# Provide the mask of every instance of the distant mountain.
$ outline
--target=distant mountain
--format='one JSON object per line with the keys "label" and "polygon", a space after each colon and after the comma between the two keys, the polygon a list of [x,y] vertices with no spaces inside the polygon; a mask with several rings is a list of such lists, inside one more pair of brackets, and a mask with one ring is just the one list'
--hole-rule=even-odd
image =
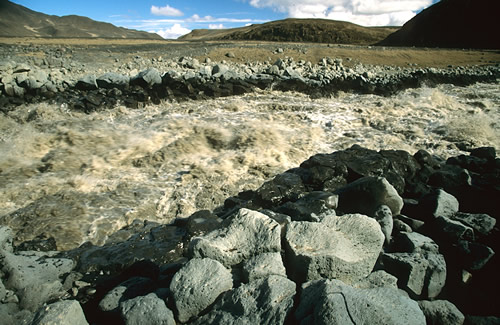
{"label": "distant mountain", "polygon": [[72,15],[59,17],[59,16],[48,15],[34,11],[6,0],[0,0],[0,36],[7,37],[38,37],[71,38],[109,38],[132,39],[164,39],[157,34],[117,27],[109,23],[99,22],[86,17]]}
{"label": "distant mountain", "polygon": [[217,30],[194,30],[190,33],[179,38],[182,40],[246,40],[265,41],[286,42],[304,42],[325,43],[366,45],[377,43],[398,29],[398,27],[365,27],[347,22],[338,21],[323,19],[285,19],[238,28]]}
{"label": "distant mountain", "polygon": [[500,49],[500,0],[443,0],[424,10],[409,21],[399,30],[382,41],[377,45],[392,46],[407,46],[453,48],[469,48]]}

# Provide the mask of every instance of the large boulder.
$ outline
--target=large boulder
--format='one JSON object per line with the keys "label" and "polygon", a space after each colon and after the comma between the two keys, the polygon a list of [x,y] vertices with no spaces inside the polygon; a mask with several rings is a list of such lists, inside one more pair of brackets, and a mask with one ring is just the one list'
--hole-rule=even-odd
{"label": "large boulder", "polygon": [[218,261],[228,267],[239,263],[255,255],[268,252],[279,252],[281,248],[281,228],[279,224],[269,217],[259,212],[246,209],[240,209],[231,219],[227,220],[226,227],[222,227],[203,236],[199,237],[194,237],[189,244],[189,252],[192,257],[208,257]]}
{"label": "large boulder", "polygon": [[130,78],[127,76],[118,73],[112,72],[108,72],[95,79],[97,83],[97,85],[101,88],[111,89],[113,88],[124,89],[128,87],[129,85]]}
{"label": "large boulder", "polygon": [[283,264],[282,258],[280,252],[276,252],[272,253],[264,253],[253,257],[243,263],[243,281],[248,282],[254,280],[254,279],[266,277],[270,275],[278,275],[286,277],[286,270]]}
{"label": "large boulder", "polygon": [[403,201],[394,187],[383,177],[363,177],[337,190],[335,193],[339,195],[338,206],[338,210],[339,210],[345,213],[359,213],[371,216],[374,216],[375,212],[381,205],[385,205],[389,207],[393,215],[397,215],[400,213],[403,206]]}
{"label": "large boulder", "polygon": [[120,303],[136,297],[141,296],[151,291],[153,282],[151,279],[144,277],[133,277],[121,283],[106,293],[99,303],[98,307],[101,311],[108,312],[117,312],[119,309]]}
{"label": "large boulder", "polygon": [[0,251],[0,265],[2,265],[2,271],[8,276],[4,283],[6,287],[17,292],[20,299],[20,305],[24,308],[35,312],[42,304],[52,299],[57,298],[64,294],[61,277],[65,274],[71,272],[75,265],[74,261],[69,259],[54,257],[59,252],[36,252],[32,251],[24,252],[19,252],[15,254],[4,251]]}
{"label": "large boulder", "polygon": [[299,306],[295,312],[296,320],[302,324],[336,324],[340,325],[349,324],[373,324],[396,325],[403,324],[426,325],[426,320],[416,301],[410,300],[405,293],[397,289],[387,287],[381,288],[358,289],[347,285],[339,280],[320,280],[303,283]]}
{"label": "large boulder", "polygon": [[171,290],[177,312],[177,317],[180,322],[186,322],[197,315],[204,310],[214,302],[220,294],[231,289],[233,285],[231,272],[220,263],[209,258],[195,258],[190,261],[175,274],[170,285]]}
{"label": "large boulder", "polygon": [[257,279],[241,286],[225,294],[220,301],[215,304],[212,310],[206,315],[198,319],[194,324],[266,324],[270,325],[279,324],[283,324],[293,306],[296,289],[295,283],[284,277],[275,275],[267,276],[269,277]]}
{"label": "large boulder", "polygon": [[293,280],[300,282],[324,278],[336,278],[346,282],[352,282],[369,275],[381,251],[384,240],[384,236],[378,223],[373,219],[363,215],[355,214],[350,214],[337,217],[329,217],[320,222],[292,222],[287,225],[285,238],[286,264],[289,274]]}
{"label": "large boulder", "polygon": [[452,216],[459,211],[459,203],[457,199],[453,196],[445,191],[441,189],[437,189],[424,196],[419,202],[418,215],[412,216],[425,221],[431,221],[438,217],[444,217],[448,218]]}
{"label": "large boulder", "polygon": [[162,78],[159,71],[155,68],[150,68],[148,69],[140,72],[135,76],[130,79],[130,84],[133,85],[138,85],[144,88],[150,88],[156,85],[158,85],[162,84]]}
{"label": "large boulder", "polygon": [[159,325],[174,325],[176,324],[173,313],[165,304],[164,300],[160,299],[156,294],[152,293],[145,296],[140,296],[121,303],[120,308],[121,315],[126,325],[140,325],[144,324]]}
{"label": "large boulder", "polygon": [[62,324],[83,325],[87,325],[89,324],[86,319],[82,309],[78,301],[74,300],[65,300],[63,301],[59,301],[45,306],[39,310],[31,324],[34,325],[49,325]]}
{"label": "large boulder", "polygon": [[450,302],[446,300],[437,300],[431,301],[423,300],[418,302],[419,307],[423,312],[426,318],[428,325],[461,325],[465,322],[465,317],[455,305]]}

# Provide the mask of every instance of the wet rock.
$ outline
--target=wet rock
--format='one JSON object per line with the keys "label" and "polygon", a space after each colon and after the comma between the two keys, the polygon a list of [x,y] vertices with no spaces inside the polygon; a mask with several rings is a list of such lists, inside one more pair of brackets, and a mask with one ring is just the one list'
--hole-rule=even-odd
{"label": "wet rock", "polygon": [[325,218],[321,223],[315,222],[292,222],[287,225],[285,238],[286,266],[290,277],[297,282],[301,282],[324,278],[337,278],[346,282],[353,282],[370,274],[381,250],[384,237],[377,222],[369,217],[357,214]]}
{"label": "wet rock", "polygon": [[384,270],[398,278],[398,286],[405,289],[412,297],[433,298],[439,295],[445,284],[446,280],[446,263],[444,257],[440,254],[423,252],[425,253],[384,253],[381,258]]}
{"label": "wet rock", "polygon": [[469,171],[465,169],[458,166],[446,164],[439,170],[435,172],[429,177],[428,184],[436,188],[441,188],[445,191],[453,195],[457,196],[468,187],[472,185],[472,180]]}
{"label": "wet rock", "polygon": [[189,252],[191,257],[208,257],[218,261],[228,267],[239,263],[246,259],[258,254],[269,252],[279,252],[281,248],[280,237],[281,228],[278,223],[262,213],[246,209],[240,209],[233,217],[226,221],[225,227],[213,231],[201,237],[194,237],[189,244]]}
{"label": "wet rock", "polygon": [[458,309],[455,305],[450,302],[446,300],[440,300],[428,301],[424,300],[418,302],[419,308],[423,311],[428,325],[461,325],[465,322],[465,317]]}
{"label": "wet rock", "polygon": [[299,306],[295,313],[297,321],[302,324],[385,324],[390,325],[405,324],[426,325],[425,318],[417,303],[399,290],[392,288],[357,289],[349,286],[338,280],[319,280],[303,283]]}
{"label": "wet rock", "polygon": [[13,254],[5,251],[1,251],[0,256],[3,272],[8,275],[4,283],[6,287],[16,291],[20,299],[20,303],[23,308],[33,311],[35,311],[44,303],[52,299],[60,297],[63,293],[61,280],[60,277],[69,272],[74,268],[75,264],[72,260],[68,259],[54,257],[58,252],[20,252]]}
{"label": "wet rock", "polygon": [[32,325],[39,325],[62,324],[87,325],[89,324],[86,319],[82,309],[80,305],[77,301],[73,300],[64,300],[66,301],[61,301],[50,304],[41,308],[35,316]]}
{"label": "wet rock", "polygon": [[338,211],[339,210],[346,213],[359,213],[371,216],[374,216],[376,211],[380,206],[385,205],[389,207],[393,215],[399,214],[403,206],[403,201],[393,186],[383,177],[363,177],[337,190],[335,193],[339,195]]}
{"label": "wet rock", "polygon": [[482,158],[483,158],[490,161],[495,159],[496,157],[496,149],[493,147],[479,147],[481,148],[476,148],[472,150],[471,149],[470,155],[475,157]]}
{"label": "wet rock", "polygon": [[102,75],[96,79],[97,85],[101,88],[111,89],[113,88],[124,89],[128,87],[130,79],[128,76],[122,75],[118,73],[110,72],[109,72]]}
{"label": "wet rock", "polygon": [[264,278],[270,275],[277,275],[281,276],[286,277],[286,270],[283,264],[282,258],[280,253],[276,252],[274,253],[264,253],[253,257],[243,263],[243,281],[247,283],[255,279],[260,278]]}
{"label": "wet rock", "polygon": [[450,217],[456,213],[459,209],[459,202],[455,197],[441,189],[437,189],[422,198],[419,202],[419,214],[415,217],[424,221],[428,220],[432,220],[440,216],[445,217]]}
{"label": "wet rock", "polygon": [[147,295],[134,298],[121,303],[120,308],[121,315],[126,325],[156,324],[169,325],[174,325],[176,324],[173,313],[165,304],[166,303],[155,294],[153,293]]}
{"label": "wet rock", "polygon": [[92,74],[93,75],[88,75],[78,80],[75,85],[75,88],[79,90],[94,90],[98,88],[96,77],[96,76]]}
{"label": "wet rock", "polygon": [[98,307],[101,311],[108,312],[117,312],[121,302],[143,295],[151,291],[153,282],[151,279],[142,277],[133,277],[121,283],[106,293],[99,303]]}
{"label": "wet rock", "polygon": [[260,278],[243,285],[224,294],[221,300],[215,304],[212,311],[200,318],[192,324],[233,324],[237,323],[246,324],[283,324],[293,306],[296,289],[295,283],[284,277],[275,275],[271,275],[265,278]]}
{"label": "wet rock", "polygon": [[185,226],[188,234],[191,236],[199,236],[203,235],[220,227],[221,221],[216,215],[207,210],[200,210],[191,215],[188,219]]}
{"label": "wet rock", "polygon": [[170,285],[170,289],[172,293],[177,311],[177,317],[180,322],[185,322],[196,316],[206,308],[212,304],[220,294],[232,288],[232,279],[231,272],[220,263],[214,260],[207,258],[200,259],[196,258],[191,260],[182,268],[176,273]]}
{"label": "wet rock", "polygon": [[494,227],[496,223],[496,219],[493,218],[486,214],[475,214],[459,212],[454,214],[451,218],[462,223],[467,226],[473,228],[476,234],[484,235],[488,235]]}
{"label": "wet rock", "polygon": [[283,173],[278,175],[272,180],[265,183],[257,190],[262,206],[267,207],[281,204],[287,201],[297,201],[299,193],[305,192],[305,188],[299,175],[292,173]]}

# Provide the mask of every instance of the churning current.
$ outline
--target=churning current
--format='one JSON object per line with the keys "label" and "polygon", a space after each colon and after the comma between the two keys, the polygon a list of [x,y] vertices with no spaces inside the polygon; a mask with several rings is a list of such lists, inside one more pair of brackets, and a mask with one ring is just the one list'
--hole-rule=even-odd
{"label": "churning current", "polygon": [[0,115],[0,223],[10,226],[16,233],[17,243],[38,237],[55,237],[59,249],[70,249],[88,241],[97,244],[105,244],[108,235],[137,219],[168,223],[179,217],[186,217],[200,209],[213,209],[223,203],[225,198],[244,190],[255,189],[278,173],[297,166],[311,155],[331,152],[358,144],[371,149],[401,149],[413,153],[420,149],[445,157],[473,147],[484,146],[500,147],[500,83],[458,87],[447,85],[431,88],[409,89],[391,97],[343,93],[327,98],[313,99],[304,94],[267,91],[203,101],[170,102],[133,109],[122,106],[89,114],[69,110],[67,106],[42,103],[21,106],[10,112]]}

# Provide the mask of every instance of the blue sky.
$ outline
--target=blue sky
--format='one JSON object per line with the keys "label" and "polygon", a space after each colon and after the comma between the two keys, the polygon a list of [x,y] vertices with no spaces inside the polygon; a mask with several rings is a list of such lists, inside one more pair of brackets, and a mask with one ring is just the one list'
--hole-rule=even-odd
{"label": "blue sky", "polygon": [[74,14],[88,17],[95,20],[108,22],[118,26],[157,33],[166,38],[175,38],[189,32],[193,29],[206,28],[230,28],[287,18],[322,18],[349,21],[364,26],[402,25],[420,11],[439,0],[224,0],[220,1],[198,0],[144,0],[140,1],[126,0],[88,0],[84,1],[42,0],[10,0],[28,8],[48,14],[60,16]]}

